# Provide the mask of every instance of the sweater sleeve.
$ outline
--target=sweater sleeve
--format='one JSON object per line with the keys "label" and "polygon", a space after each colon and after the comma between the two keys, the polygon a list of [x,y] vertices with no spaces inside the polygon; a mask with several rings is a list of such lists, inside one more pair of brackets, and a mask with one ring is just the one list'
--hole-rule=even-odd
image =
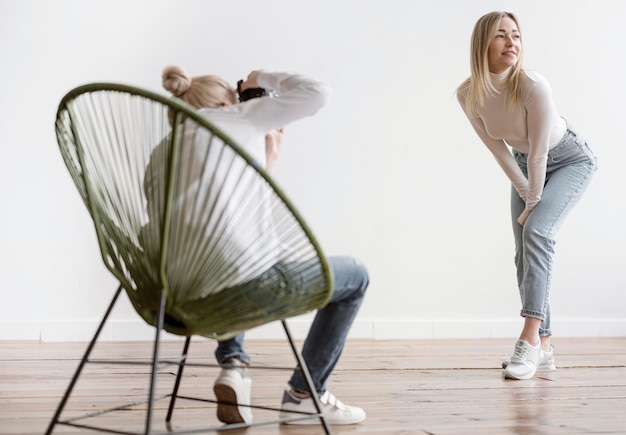
{"label": "sweater sleeve", "polygon": [[522,199],[526,200],[528,188],[528,181],[517,164],[506,143],[502,140],[495,139],[489,136],[482,120],[478,117],[472,114],[465,106],[465,96],[457,91],[457,98],[466,115],[477,134],[492,154],[501,168],[512,184]]}
{"label": "sweater sleeve", "polygon": [[556,111],[553,102],[551,89],[547,81],[539,78],[523,97],[527,115],[527,122],[528,140],[530,148],[528,155],[528,194],[526,200],[526,209],[533,209],[541,199],[545,182],[547,160],[550,144],[550,129],[553,122],[552,116]]}

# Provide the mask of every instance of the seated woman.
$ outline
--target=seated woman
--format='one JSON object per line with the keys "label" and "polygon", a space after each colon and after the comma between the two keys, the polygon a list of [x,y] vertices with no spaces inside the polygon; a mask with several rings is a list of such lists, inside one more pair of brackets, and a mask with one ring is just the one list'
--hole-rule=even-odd
{"label": "seated woman", "polygon": [[[176,187],[173,206],[183,221],[177,224],[198,226],[198,233],[212,237],[213,249],[223,253],[223,264],[229,264],[215,278],[220,286],[246,285],[252,289],[257,281],[273,277],[296,281],[301,267],[290,262],[291,247],[285,246],[277,231],[267,194],[268,184],[245,181],[245,162],[234,159],[234,152],[224,145],[209,147],[199,131],[188,124],[183,130],[179,167],[182,175]],[[163,73],[163,86],[171,93],[194,107],[249,154],[259,166],[271,171],[281,149],[284,125],[316,113],[327,101],[331,90],[325,84],[300,74],[253,71],[240,85],[240,92],[257,88],[272,90],[280,96],[272,98],[265,96],[238,103],[237,91],[221,78],[211,75],[192,78],[180,67],[167,67]],[[334,280],[333,293],[327,305],[317,312],[302,351],[329,424],[352,424],[365,420],[365,413],[361,408],[345,405],[327,390],[326,383],[342,352],[350,328],[360,306],[369,282],[367,269],[352,257],[328,257]],[[220,403],[217,411],[219,419],[226,423],[250,422],[253,416],[248,406],[231,406],[222,402],[249,404],[251,384],[246,368],[251,361],[244,348],[244,334],[239,334],[233,338],[219,342],[215,355],[223,369],[215,382],[214,391]],[[150,225],[161,225],[159,206],[163,204],[165,192],[164,183],[169,141],[163,141],[153,150],[144,181]],[[282,400],[283,417],[289,417],[288,411],[316,411],[300,370],[294,370]],[[203,215],[195,200],[199,197],[208,198],[219,213],[211,212],[212,218]],[[254,190],[251,200],[242,200],[238,193],[241,185]],[[316,420],[303,420],[293,424],[318,424]],[[241,231],[243,221],[247,231]]]}

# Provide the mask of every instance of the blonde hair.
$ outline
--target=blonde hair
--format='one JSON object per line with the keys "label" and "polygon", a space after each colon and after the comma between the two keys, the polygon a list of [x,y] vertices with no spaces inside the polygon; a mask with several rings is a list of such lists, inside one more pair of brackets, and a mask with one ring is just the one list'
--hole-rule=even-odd
{"label": "blonde hair", "polygon": [[[163,70],[162,77],[162,86],[174,96],[184,101],[197,109],[204,108],[214,108],[237,103],[237,94],[235,89],[231,87],[225,80],[218,76],[214,75],[207,75],[191,78],[185,70],[177,66],[168,66]],[[172,122],[172,115],[170,112],[170,122]]]}
{"label": "blonde hair", "polygon": [[[482,16],[476,23],[472,32],[470,48],[470,59],[471,75],[460,87],[467,87],[466,108],[470,109],[472,114],[476,114],[477,108],[483,106],[488,95],[494,95],[499,93],[492,82],[489,72],[489,47],[498,29],[500,23],[503,18],[507,17],[513,20],[520,34],[520,44],[521,42],[521,32],[517,17],[511,12],[492,12]],[[520,77],[524,70],[523,65],[523,45],[518,55],[518,60],[511,70],[507,78],[507,84],[509,91],[509,104],[521,104]]]}

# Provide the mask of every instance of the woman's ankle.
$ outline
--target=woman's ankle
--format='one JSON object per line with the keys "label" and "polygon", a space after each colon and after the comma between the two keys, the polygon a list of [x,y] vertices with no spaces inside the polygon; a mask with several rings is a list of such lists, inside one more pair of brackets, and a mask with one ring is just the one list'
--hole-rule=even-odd
{"label": "woman's ankle", "polygon": [[301,393],[296,391],[292,388],[291,387],[289,391],[291,395],[299,399],[306,399],[311,397],[312,396],[308,393]]}

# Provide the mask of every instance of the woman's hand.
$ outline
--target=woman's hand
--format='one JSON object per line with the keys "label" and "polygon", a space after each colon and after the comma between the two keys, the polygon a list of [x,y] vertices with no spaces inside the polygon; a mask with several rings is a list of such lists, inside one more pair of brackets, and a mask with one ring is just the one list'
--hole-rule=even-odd
{"label": "woman's hand", "polygon": [[277,160],[281,150],[284,133],[284,128],[273,130],[266,134],[265,138],[266,152],[266,171],[271,174],[273,169],[275,161]]}
{"label": "woman's hand", "polygon": [[259,87],[258,80],[258,76],[260,72],[259,70],[256,70],[249,73],[247,78],[241,85],[241,91],[251,88],[257,88]]}
{"label": "woman's hand", "polygon": [[518,218],[517,217],[517,222],[523,227],[529,216],[532,211],[526,208],[525,208]]}

